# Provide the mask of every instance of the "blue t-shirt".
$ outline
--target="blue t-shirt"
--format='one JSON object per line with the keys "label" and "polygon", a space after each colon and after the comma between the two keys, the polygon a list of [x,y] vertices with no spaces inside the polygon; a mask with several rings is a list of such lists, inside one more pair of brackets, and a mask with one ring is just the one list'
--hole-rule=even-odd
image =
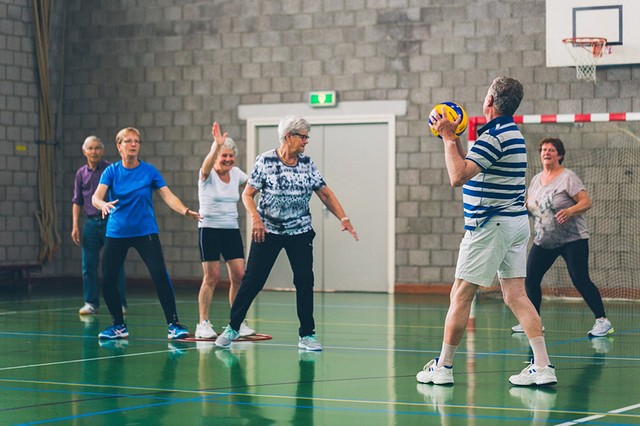
{"label": "blue t-shirt", "polygon": [[297,235],[312,230],[312,224],[309,204],[312,193],[326,186],[322,176],[310,157],[302,154],[298,155],[298,163],[294,166],[287,166],[279,158],[275,149],[258,156],[248,184],[261,192],[257,208],[268,233],[283,235]]}
{"label": "blue t-shirt", "polygon": [[153,206],[153,191],[167,185],[159,172],[153,165],[140,161],[139,165],[132,169],[128,169],[123,166],[121,160],[107,167],[101,177],[100,183],[108,186],[109,200],[119,200],[111,212],[107,225],[106,236],[112,238],[126,238],[142,236],[159,233]]}

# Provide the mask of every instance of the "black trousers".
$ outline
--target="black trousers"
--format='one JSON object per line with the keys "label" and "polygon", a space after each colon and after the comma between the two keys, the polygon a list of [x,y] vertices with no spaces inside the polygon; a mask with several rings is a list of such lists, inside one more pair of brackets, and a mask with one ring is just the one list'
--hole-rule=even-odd
{"label": "black trousers", "polygon": [[581,239],[554,249],[546,249],[534,244],[529,253],[527,264],[526,291],[529,298],[539,313],[542,299],[541,282],[544,276],[559,256],[565,260],[573,286],[578,290],[597,319],[606,316],[600,292],[590,278],[588,268],[588,262],[589,252],[588,239]]}
{"label": "black trousers", "polygon": [[284,249],[288,257],[293,274],[293,283],[296,289],[296,298],[297,314],[300,325],[298,332],[300,337],[314,334],[315,324],[313,316],[314,302],[313,289],[314,285],[313,262],[313,240],[316,234],[312,231],[297,235],[287,235],[265,234],[265,241],[260,243],[252,242],[244,276],[238,293],[231,309],[230,326],[237,331],[244,320],[247,312],[256,296],[263,288],[281,250]]}
{"label": "black trousers", "polygon": [[178,321],[174,290],[167,270],[158,234],[151,234],[146,236],[127,238],[106,238],[103,254],[104,271],[103,284],[103,294],[105,302],[113,318],[114,324],[123,324],[122,303],[120,294],[117,288],[118,272],[124,263],[129,248],[135,248],[141,257],[149,272],[155,287],[168,324]]}

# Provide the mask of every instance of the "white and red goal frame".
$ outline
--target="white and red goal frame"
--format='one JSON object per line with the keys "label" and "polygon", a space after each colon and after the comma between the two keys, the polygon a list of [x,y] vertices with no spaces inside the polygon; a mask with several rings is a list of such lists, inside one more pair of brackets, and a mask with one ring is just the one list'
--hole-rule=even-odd
{"label": "white and red goal frame", "polygon": [[[600,122],[613,122],[636,121],[640,121],[640,112],[620,112],[616,113],[565,114],[526,115],[521,115],[513,117],[516,124],[540,124],[563,123],[577,123]],[[482,116],[469,117],[468,130],[468,137],[469,143],[475,142],[477,135],[477,131],[478,127],[486,124],[486,119]]]}

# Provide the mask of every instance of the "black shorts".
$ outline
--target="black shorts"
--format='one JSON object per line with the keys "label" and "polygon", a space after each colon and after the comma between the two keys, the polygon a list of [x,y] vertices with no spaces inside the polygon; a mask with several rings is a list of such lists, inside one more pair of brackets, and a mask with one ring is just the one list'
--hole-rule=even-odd
{"label": "black shorts", "polygon": [[199,229],[199,244],[201,259],[202,262],[213,261],[219,261],[221,254],[225,261],[240,258],[244,258],[244,250],[241,235],[239,229],[231,229],[209,228],[204,227]]}

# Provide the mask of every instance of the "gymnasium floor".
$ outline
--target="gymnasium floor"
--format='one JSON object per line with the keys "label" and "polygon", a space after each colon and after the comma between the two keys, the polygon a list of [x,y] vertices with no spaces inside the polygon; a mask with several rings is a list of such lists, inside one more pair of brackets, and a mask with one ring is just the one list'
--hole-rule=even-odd
{"label": "gymnasium floor", "polygon": [[[507,383],[508,376],[519,372],[528,358],[527,340],[508,332],[515,321],[499,299],[481,298],[477,305],[475,327],[466,334],[455,360],[455,386],[447,387],[416,384],[415,373],[439,351],[447,299],[433,296],[366,294],[316,294],[317,332],[326,349],[321,353],[298,352],[293,292],[262,292],[249,313],[249,324],[260,332],[272,335],[272,340],[234,344],[230,350],[217,350],[205,342],[168,342],[160,306],[153,291],[142,289],[130,291],[129,339],[100,345],[95,335],[110,323],[106,308],[85,323],[76,313],[81,304],[80,291],[36,288],[30,293],[0,286],[0,425],[28,424],[119,425],[130,424],[179,425],[427,425],[640,424],[640,303],[605,303],[616,330],[614,337],[590,341],[585,334],[594,322],[587,307],[581,302],[543,302],[543,317],[550,352],[560,383],[552,388],[514,388]],[[197,318],[197,288],[177,289],[178,307],[182,322],[193,332]],[[227,321],[226,293],[218,292],[214,298],[212,323],[219,330]]]}

